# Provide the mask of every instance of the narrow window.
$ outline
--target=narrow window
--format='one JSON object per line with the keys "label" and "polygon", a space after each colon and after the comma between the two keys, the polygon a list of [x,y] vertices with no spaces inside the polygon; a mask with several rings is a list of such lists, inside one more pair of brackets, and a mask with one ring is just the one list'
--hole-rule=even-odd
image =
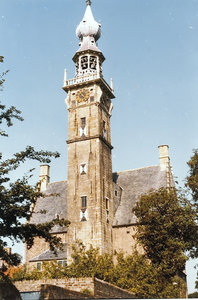
{"label": "narrow window", "polygon": [[103,121],[103,138],[107,139],[107,134],[106,127],[106,123],[107,122]]}
{"label": "narrow window", "polygon": [[82,70],[84,70],[88,68],[88,57],[87,56],[83,56],[81,59],[81,66]]}
{"label": "narrow window", "polygon": [[87,196],[82,196],[81,198],[81,202],[82,206],[81,204],[82,208],[86,208],[87,206]]}
{"label": "narrow window", "polygon": [[117,196],[118,192],[117,194],[117,190],[115,190],[115,196]]}
{"label": "narrow window", "polygon": [[80,220],[83,221],[87,221],[87,196],[82,196],[81,199],[81,205],[80,216]]}
{"label": "narrow window", "polygon": [[76,105],[76,101],[74,99],[72,102],[72,107],[75,107]]}
{"label": "narrow window", "polygon": [[86,126],[86,117],[82,117],[84,118],[81,118],[81,126]]}
{"label": "narrow window", "polygon": [[90,56],[90,67],[91,69],[96,70],[97,60],[95,56]]}
{"label": "narrow window", "polygon": [[84,117],[82,118],[81,119],[80,134],[80,136],[85,136],[86,134],[86,117]]}
{"label": "narrow window", "polygon": [[80,174],[86,174],[86,164],[81,164],[80,167]]}
{"label": "narrow window", "polygon": [[110,199],[106,198],[106,210],[109,210],[109,200]]}
{"label": "narrow window", "polygon": [[94,102],[94,96],[90,96],[90,102]]}
{"label": "narrow window", "polygon": [[106,198],[106,204],[105,202],[106,206],[106,220],[108,224],[109,222],[109,200],[110,199]]}
{"label": "narrow window", "polygon": [[37,262],[36,265],[37,270],[41,271],[42,269],[42,263],[41,262]]}

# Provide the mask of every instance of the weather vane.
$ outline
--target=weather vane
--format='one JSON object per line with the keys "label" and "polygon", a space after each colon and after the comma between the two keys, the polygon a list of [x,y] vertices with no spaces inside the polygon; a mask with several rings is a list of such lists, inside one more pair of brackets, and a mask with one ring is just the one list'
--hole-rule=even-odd
{"label": "weather vane", "polygon": [[91,0],[86,0],[87,7],[89,4],[91,7]]}

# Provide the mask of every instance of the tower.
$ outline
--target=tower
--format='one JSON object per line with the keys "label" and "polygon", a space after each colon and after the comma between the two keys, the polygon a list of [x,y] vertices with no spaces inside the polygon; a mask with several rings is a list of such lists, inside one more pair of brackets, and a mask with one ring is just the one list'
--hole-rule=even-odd
{"label": "tower", "polygon": [[87,7],[83,19],[77,28],[76,33],[80,41],[78,50],[73,57],[76,69],[75,78],[68,80],[65,72],[63,91],[67,92],[66,102],[68,110],[68,166],[67,211],[68,218],[71,223],[68,229],[68,259],[70,258],[71,252],[71,247],[76,241],[80,240],[86,245],[92,244],[95,247],[99,247],[101,253],[107,252],[112,253],[113,193],[112,170],[111,150],[112,150],[111,140],[110,123],[111,112],[113,106],[111,101],[114,97],[113,90],[104,79],[102,73],[102,64],[105,58],[96,43],[101,35],[101,25],[94,20],[91,8],[91,0],[86,1]]}

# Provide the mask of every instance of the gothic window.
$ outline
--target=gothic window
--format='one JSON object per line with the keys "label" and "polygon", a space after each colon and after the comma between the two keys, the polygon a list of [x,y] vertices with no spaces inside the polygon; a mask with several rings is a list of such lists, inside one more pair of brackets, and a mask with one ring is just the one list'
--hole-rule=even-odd
{"label": "gothic window", "polygon": [[80,219],[82,221],[87,221],[87,196],[82,196],[81,199],[81,204]]}
{"label": "gothic window", "polygon": [[96,70],[97,62],[97,58],[94,56],[90,56],[90,68],[94,70]]}
{"label": "gothic window", "polygon": [[84,117],[82,118],[81,119],[80,134],[80,136],[85,136],[86,134],[86,117]]}
{"label": "gothic window", "polygon": [[82,70],[84,70],[88,68],[88,57],[87,56],[83,56],[81,59],[81,66]]}
{"label": "gothic window", "polygon": [[107,139],[107,134],[106,127],[106,123],[107,122],[103,121],[103,138],[106,139]]}
{"label": "gothic window", "polygon": [[86,174],[86,164],[84,163],[85,164],[81,164],[80,167],[80,174]]}

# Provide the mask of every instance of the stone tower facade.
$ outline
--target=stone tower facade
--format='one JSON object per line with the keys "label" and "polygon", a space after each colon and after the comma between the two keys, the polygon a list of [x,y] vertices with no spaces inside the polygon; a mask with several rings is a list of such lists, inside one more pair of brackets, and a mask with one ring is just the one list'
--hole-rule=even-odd
{"label": "stone tower facade", "polygon": [[66,70],[65,73],[63,90],[67,93],[66,102],[68,110],[68,149],[67,214],[71,223],[68,229],[68,260],[70,260],[71,254],[71,247],[76,241],[80,240],[86,245],[92,244],[95,247],[99,247],[101,253],[107,252],[111,253],[113,249],[113,236],[112,232],[113,216],[113,189],[111,149],[112,151],[111,138],[110,121],[112,108],[113,88],[108,85],[104,79],[102,73],[102,64],[105,59],[102,53],[98,48],[96,42],[100,37],[101,33],[100,24],[95,21],[91,9],[91,1],[87,1],[87,7],[83,19],[77,28],[76,33],[80,41],[79,45],[80,47],[73,57],[76,69],[76,74],[74,79],[67,79]]}

